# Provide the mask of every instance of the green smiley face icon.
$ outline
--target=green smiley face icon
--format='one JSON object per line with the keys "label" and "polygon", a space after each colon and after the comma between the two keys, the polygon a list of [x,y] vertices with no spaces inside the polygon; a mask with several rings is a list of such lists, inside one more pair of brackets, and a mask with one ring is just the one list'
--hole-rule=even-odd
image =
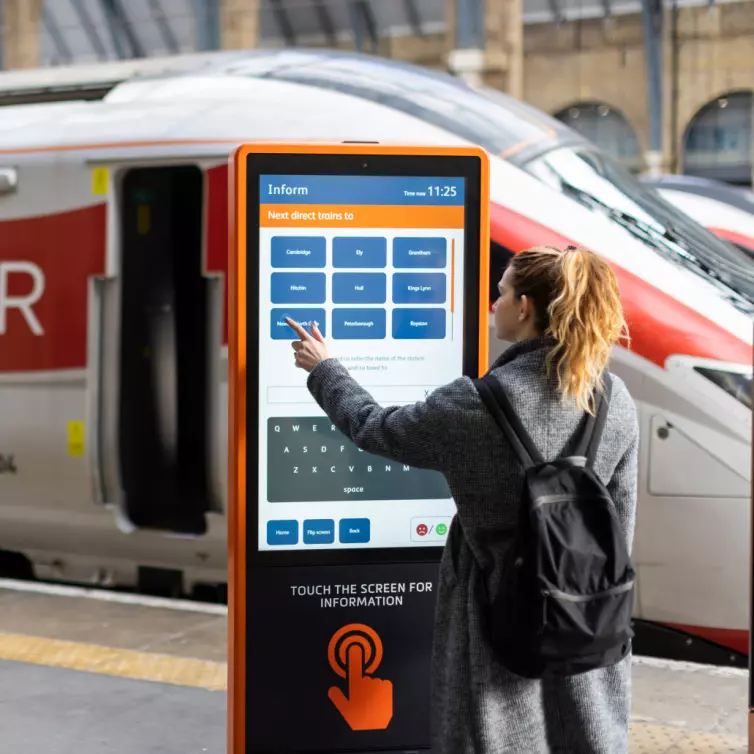
{"label": "green smiley face icon", "polygon": [[447,532],[447,525],[443,523],[441,523],[437,525],[436,530],[438,535],[442,536],[446,534]]}

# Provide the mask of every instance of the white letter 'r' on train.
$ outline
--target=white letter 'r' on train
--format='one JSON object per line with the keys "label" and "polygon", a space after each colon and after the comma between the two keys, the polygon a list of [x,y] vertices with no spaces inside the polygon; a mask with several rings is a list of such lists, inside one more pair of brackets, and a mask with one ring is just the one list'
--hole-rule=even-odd
{"label": "white letter 'r' on train", "polygon": [[[43,272],[39,266],[33,263],[24,261],[7,261],[0,263],[0,335],[4,335],[6,331],[7,315],[8,310],[14,308],[19,310],[32,333],[37,336],[41,336],[45,333],[40,323],[31,306],[37,303],[44,293],[45,285],[45,278]],[[10,275],[26,275],[32,277],[32,288],[29,293],[22,295],[10,295],[8,290]]]}

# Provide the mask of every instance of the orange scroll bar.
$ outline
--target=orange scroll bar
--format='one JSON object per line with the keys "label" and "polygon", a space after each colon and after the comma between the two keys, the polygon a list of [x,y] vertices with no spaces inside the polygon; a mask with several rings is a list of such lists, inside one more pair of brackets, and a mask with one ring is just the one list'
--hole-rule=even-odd
{"label": "orange scroll bar", "polygon": [[451,285],[450,306],[450,310],[452,314],[454,311],[454,289],[455,267],[455,239],[451,239]]}
{"label": "orange scroll bar", "polygon": [[260,209],[260,227],[374,228],[461,229],[464,223],[464,206],[408,206],[360,205],[356,206],[336,205],[289,205],[261,204]]}

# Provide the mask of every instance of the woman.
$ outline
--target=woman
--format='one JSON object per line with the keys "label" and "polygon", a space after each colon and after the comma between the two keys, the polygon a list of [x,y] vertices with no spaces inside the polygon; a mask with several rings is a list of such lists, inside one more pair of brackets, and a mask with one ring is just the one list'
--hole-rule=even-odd
{"label": "woman", "polygon": [[[444,754],[535,754],[553,752],[580,754],[626,754],[630,697],[630,655],[615,666],[556,680],[528,680],[513,675],[496,661],[481,631],[481,612],[473,595],[481,579],[491,586],[499,581],[502,556],[511,539],[506,530],[515,522],[524,477],[520,464],[467,376],[434,391],[423,404],[382,409],[337,360],[330,358],[324,340],[315,326],[311,335],[290,320],[301,340],[293,342],[296,364],[309,372],[308,389],[328,416],[358,447],[414,466],[443,471],[457,507],[440,567],[433,664],[433,747]],[[569,247],[564,253],[550,247],[537,247],[514,256],[501,280],[494,315],[497,338],[513,342],[489,370],[502,384],[531,437],[546,459],[572,452],[585,411],[592,411],[590,397],[599,385],[612,347],[626,331],[615,278],[609,266],[591,251]],[[611,375],[613,384],[607,419],[594,467],[614,499],[630,552],[635,519],[638,431],[635,406],[622,380]]]}

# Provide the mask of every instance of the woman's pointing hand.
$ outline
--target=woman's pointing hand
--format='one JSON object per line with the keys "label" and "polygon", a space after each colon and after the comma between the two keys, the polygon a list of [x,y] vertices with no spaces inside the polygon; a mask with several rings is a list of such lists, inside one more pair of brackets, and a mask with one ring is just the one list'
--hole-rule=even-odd
{"label": "woman's pointing hand", "polygon": [[295,365],[310,373],[321,361],[330,358],[325,341],[316,324],[312,323],[311,328],[312,334],[307,333],[303,327],[288,317],[284,319],[301,340],[291,342],[295,353]]}

